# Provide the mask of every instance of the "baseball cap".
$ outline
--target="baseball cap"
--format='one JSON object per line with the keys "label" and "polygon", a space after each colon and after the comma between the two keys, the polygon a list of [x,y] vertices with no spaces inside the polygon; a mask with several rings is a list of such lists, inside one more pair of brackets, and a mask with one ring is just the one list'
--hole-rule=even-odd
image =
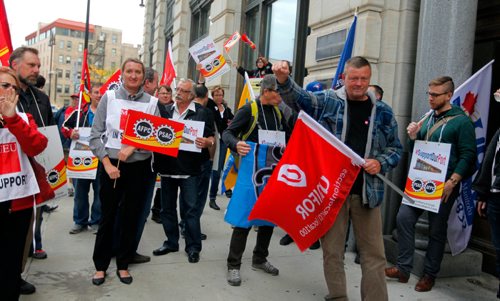
{"label": "baseball cap", "polygon": [[263,90],[265,89],[272,90],[277,90],[277,83],[276,78],[274,74],[266,74],[260,83],[261,94],[263,94]]}
{"label": "baseball cap", "polygon": [[79,95],[75,93],[76,94],[73,94],[69,97],[74,98],[79,98]]}

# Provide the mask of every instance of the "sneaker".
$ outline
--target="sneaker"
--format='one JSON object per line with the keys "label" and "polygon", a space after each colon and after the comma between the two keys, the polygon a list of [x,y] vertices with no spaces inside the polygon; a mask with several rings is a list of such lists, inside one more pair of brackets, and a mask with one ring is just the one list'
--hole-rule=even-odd
{"label": "sneaker", "polygon": [[35,293],[36,289],[34,285],[28,282],[23,279],[21,279],[20,284],[20,294],[25,295],[29,295]]}
{"label": "sneaker", "polygon": [[99,227],[99,225],[97,224],[93,224],[95,225],[90,225],[89,227],[90,229],[93,234],[97,234]]}
{"label": "sneaker", "polygon": [[256,269],[261,270],[265,272],[274,276],[276,276],[279,274],[279,270],[271,264],[269,263],[271,262],[267,261],[265,262],[260,264],[252,263],[252,265],[253,269],[258,270]]}
{"label": "sneaker", "polygon": [[38,259],[45,259],[47,258],[47,254],[44,250],[40,249],[38,250],[36,250],[32,255],[33,258]]}
{"label": "sneaker", "polygon": [[74,195],[74,189],[72,188],[68,188],[68,195],[69,197],[73,197]]}
{"label": "sneaker", "polygon": [[229,269],[227,275],[227,281],[229,285],[234,286],[240,286],[241,282],[240,270],[238,269]]}
{"label": "sneaker", "polygon": [[77,234],[81,232],[86,230],[87,228],[87,226],[80,225],[76,224],[74,224],[74,226],[70,229],[69,234]]}

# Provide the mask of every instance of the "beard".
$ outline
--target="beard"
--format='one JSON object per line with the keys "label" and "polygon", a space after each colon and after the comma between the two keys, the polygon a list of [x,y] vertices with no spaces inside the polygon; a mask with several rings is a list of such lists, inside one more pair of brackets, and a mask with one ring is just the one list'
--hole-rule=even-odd
{"label": "beard", "polygon": [[33,85],[35,85],[37,81],[36,79],[36,75],[33,79],[28,77],[22,77],[22,76],[18,74],[18,79],[19,77],[20,82],[28,86]]}

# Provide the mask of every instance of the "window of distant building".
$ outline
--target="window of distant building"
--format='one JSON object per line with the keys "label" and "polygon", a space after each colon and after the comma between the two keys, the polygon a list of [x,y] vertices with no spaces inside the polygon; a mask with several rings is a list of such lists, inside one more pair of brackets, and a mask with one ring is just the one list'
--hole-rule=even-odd
{"label": "window of distant building", "polygon": [[67,50],[70,51],[71,51],[72,47],[72,41],[67,41]]}
{"label": "window of distant building", "polygon": [[83,50],[83,45],[84,44],[80,43],[78,45],[78,52],[82,52]]}
{"label": "window of distant building", "polygon": [[65,70],[65,78],[68,79],[70,78],[70,70]]}
{"label": "window of distant building", "polygon": [[[305,44],[307,36],[307,20],[309,1],[287,0],[277,0],[273,1],[265,0],[247,0],[243,8],[245,16],[242,29],[257,46],[257,52],[242,44],[242,65],[248,69],[254,69],[256,60],[259,55],[263,55],[271,62],[278,60],[287,60],[292,63],[293,69],[293,74],[297,83],[302,84],[304,74]],[[296,29],[301,29],[298,33]]]}
{"label": "window of distant building", "polygon": [[71,57],[70,56],[66,56],[66,64],[71,64]]}
{"label": "window of distant building", "polygon": [[60,63],[64,63],[64,56],[63,55],[59,55],[58,58],[58,62]]}
{"label": "window of distant building", "polygon": [[113,61],[113,63],[112,61],[110,65],[112,70],[116,69],[116,62]]}
{"label": "window of distant building", "polygon": [[64,88],[64,93],[69,94],[70,92],[70,86],[69,85],[65,85]]}
{"label": "window of distant building", "polygon": [[116,48],[112,48],[111,51],[113,57],[117,56],[116,55],[116,51],[117,53]]}
{"label": "window of distant building", "polygon": [[[191,27],[190,46],[194,45],[197,42],[208,35],[210,23],[210,9],[212,1],[210,0],[202,0],[200,1],[190,0],[190,5],[192,14],[191,17]],[[192,79],[196,80],[198,71],[196,69],[196,64],[194,60],[190,56],[188,67],[188,74]]]}
{"label": "window of distant building", "polygon": [[118,41],[117,36],[116,34],[112,34],[112,44],[117,44],[117,39]]}
{"label": "window of distant building", "polygon": [[59,41],[59,47],[60,49],[64,49],[65,45],[65,41],[64,40],[60,40],[62,41]]}
{"label": "window of distant building", "polygon": [[63,70],[59,69],[57,69],[57,76],[58,78],[62,78],[63,74]]}
{"label": "window of distant building", "polygon": [[57,84],[56,91],[57,89],[57,93],[62,93],[62,85],[61,84]]}
{"label": "window of distant building", "polygon": [[77,60],[78,67],[79,66],[83,65],[82,64],[82,59],[80,56]]}

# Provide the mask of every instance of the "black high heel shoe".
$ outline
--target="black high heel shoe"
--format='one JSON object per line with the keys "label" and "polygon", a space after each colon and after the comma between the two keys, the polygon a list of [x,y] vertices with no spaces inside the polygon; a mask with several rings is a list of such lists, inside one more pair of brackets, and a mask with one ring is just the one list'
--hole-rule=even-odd
{"label": "black high heel shoe", "polygon": [[119,272],[119,270],[117,270],[116,273],[120,281],[125,284],[131,284],[133,280],[132,276],[131,275],[124,277],[121,276]]}
{"label": "black high heel shoe", "polygon": [[106,274],[105,272],[104,275],[102,278],[97,278],[93,277],[92,280],[92,284],[97,285],[95,286],[99,286],[101,285],[105,282]]}

